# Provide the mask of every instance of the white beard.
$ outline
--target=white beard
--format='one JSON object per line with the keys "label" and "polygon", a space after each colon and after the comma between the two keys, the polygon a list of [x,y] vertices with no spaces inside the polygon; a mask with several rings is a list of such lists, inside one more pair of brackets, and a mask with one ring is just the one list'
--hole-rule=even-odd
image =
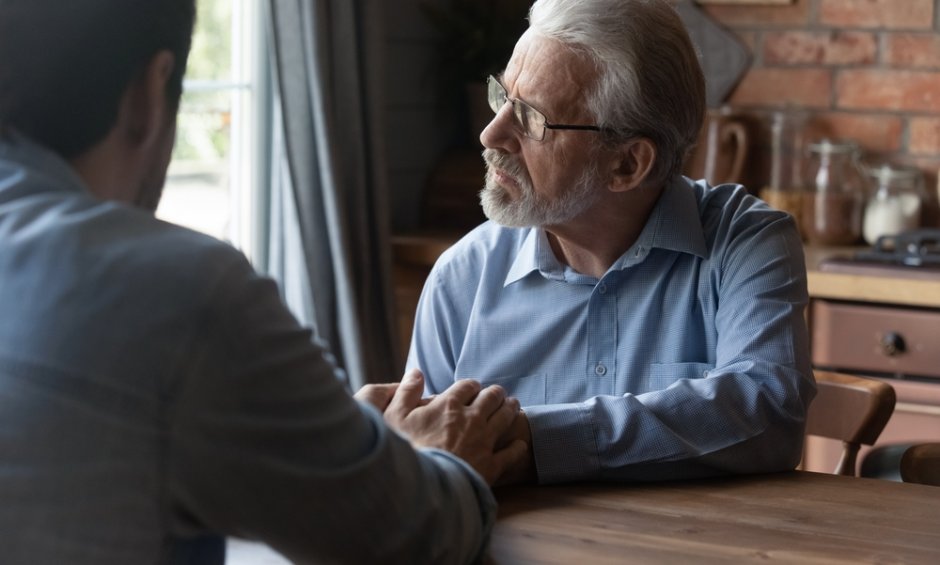
{"label": "white beard", "polygon": [[[518,158],[509,154],[492,149],[487,149],[482,153],[487,165],[485,188],[480,192],[481,205],[485,214],[490,220],[507,227],[536,227],[560,225],[568,222],[579,216],[597,202],[601,194],[598,188],[599,180],[595,167],[586,169],[575,185],[555,200],[549,200],[535,191],[530,177]],[[499,169],[502,173],[511,177],[518,186],[521,194],[515,200],[506,188],[497,183],[493,169]]]}

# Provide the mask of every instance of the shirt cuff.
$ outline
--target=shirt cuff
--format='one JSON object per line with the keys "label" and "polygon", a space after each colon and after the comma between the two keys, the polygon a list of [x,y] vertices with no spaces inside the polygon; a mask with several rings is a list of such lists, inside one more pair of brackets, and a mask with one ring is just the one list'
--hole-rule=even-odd
{"label": "shirt cuff", "polygon": [[525,410],[532,436],[532,447],[534,455],[539,484],[567,482],[584,479],[596,476],[600,469],[597,443],[589,408],[583,404],[557,404],[550,405],[527,406]]}

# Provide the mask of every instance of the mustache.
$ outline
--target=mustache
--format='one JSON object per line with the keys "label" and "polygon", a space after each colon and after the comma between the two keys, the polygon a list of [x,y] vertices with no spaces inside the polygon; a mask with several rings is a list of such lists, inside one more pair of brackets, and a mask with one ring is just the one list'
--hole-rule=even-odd
{"label": "mustache", "polygon": [[528,185],[530,182],[527,172],[520,159],[513,155],[492,148],[488,148],[483,151],[482,155],[489,169],[498,169],[513,178],[519,185]]}

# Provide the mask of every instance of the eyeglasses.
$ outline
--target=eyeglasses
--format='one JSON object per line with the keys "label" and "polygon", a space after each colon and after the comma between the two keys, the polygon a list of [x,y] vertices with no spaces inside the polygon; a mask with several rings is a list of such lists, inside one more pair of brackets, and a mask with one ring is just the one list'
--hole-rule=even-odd
{"label": "eyeglasses", "polygon": [[547,121],[546,116],[522,100],[510,98],[506,90],[494,76],[488,76],[488,100],[490,108],[497,114],[508,101],[512,106],[512,114],[526,136],[537,141],[543,140],[546,129],[561,130],[578,130],[601,131],[601,127],[594,125],[582,125],[552,124]]}

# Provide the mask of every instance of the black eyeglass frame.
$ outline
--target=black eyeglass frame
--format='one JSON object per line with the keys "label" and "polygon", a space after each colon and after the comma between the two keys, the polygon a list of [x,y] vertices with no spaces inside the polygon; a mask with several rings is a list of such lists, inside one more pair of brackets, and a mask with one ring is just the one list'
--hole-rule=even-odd
{"label": "black eyeglass frame", "polygon": [[[560,130],[591,131],[601,132],[605,129],[597,125],[551,124],[544,113],[523,100],[510,97],[505,87],[494,76],[489,75],[487,81],[487,94],[489,105],[496,115],[503,105],[495,105],[495,101],[491,95],[493,84],[499,88],[505,101],[511,104],[513,117],[525,136],[536,141],[543,141],[545,133],[545,129]],[[517,107],[523,107],[541,117],[542,127],[541,134],[538,138],[532,134],[523,122]]]}

